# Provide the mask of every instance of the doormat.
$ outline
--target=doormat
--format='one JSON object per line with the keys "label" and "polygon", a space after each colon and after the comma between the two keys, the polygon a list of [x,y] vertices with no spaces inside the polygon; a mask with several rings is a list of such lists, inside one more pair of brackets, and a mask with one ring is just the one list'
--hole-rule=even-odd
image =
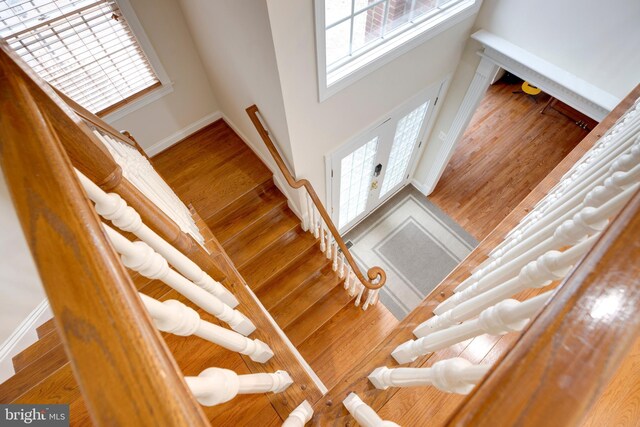
{"label": "doormat", "polygon": [[400,320],[407,316],[478,244],[476,240],[417,190],[413,186],[409,185],[395,195],[363,221],[345,235],[343,239],[353,241],[350,251],[364,272],[374,265],[384,269],[387,275],[387,282],[380,292],[380,301]]}

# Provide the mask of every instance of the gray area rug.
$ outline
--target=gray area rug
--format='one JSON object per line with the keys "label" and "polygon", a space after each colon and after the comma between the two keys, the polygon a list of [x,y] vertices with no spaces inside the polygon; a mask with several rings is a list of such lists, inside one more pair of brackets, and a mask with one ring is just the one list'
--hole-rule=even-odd
{"label": "gray area rug", "polygon": [[380,300],[400,321],[413,309],[477,246],[478,242],[410,184],[395,195],[344,236],[345,241],[352,241],[351,253],[364,270],[376,265],[382,267],[387,274],[387,282],[380,292]]}

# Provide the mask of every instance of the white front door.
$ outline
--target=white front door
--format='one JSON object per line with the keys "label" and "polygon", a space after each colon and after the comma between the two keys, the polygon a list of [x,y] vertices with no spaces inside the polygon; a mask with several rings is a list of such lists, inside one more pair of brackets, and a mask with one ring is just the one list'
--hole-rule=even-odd
{"label": "white front door", "polygon": [[365,217],[373,210],[407,184],[417,157],[418,150],[429,126],[432,112],[440,87],[436,87],[413,98],[392,113],[377,126],[339,149],[331,155],[331,198],[333,219],[341,233],[345,232]]}

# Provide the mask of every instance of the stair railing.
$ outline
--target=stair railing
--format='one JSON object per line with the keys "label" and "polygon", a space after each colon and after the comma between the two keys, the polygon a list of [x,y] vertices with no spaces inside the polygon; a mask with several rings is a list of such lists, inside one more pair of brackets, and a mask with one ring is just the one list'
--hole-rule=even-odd
{"label": "stair railing", "polygon": [[[435,308],[434,315],[416,327],[413,332],[416,337],[397,346],[391,354],[398,364],[409,364],[419,358],[485,334],[496,336],[525,331],[514,347],[496,364],[474,365],[462,358],[444,359],[427,368],[378,366],[368,377],[376,388],[432,386],[446,392],[472,395],[451,420],[451,425],[515,425],[526,419],[526,424],[537,425],[550,418],[549,408],[554,407],[553,420],[560,425],[573,425],[585,411],[564,411],[563,403],[571,407],[593,401],[595,389],[607,384],[606,378],[599,378],[602,369],[610,375],[633,341],[640,323],[638,278],[640,274],[640,100],[640,85],[629,97],[631,105],[607,131],[546,196],[514,229],[522,231],[508,233],[505,240],[517,243],[502,245],[500,250],[491,252],[488,261],[455,288],[454,294]],[[520,301],[512,298],[528,289],[534,296]],[[578,394],[586,397],[582,401],[577,398]]]}
{"label": "stair railing", "polygon": [[51,114],[51,99],[36,82],[38,78],[4,43],[0,41],[0,163],[20,221],[52,309],[58,331],[94,423],[98,425],[177,425],[208,426],[207,418],[196,402],[172,356],[151,322],[130,278],[107,239],[95,212],[85,196],[61,141],[69,136],[74,124],[61,130],[61,115]]}
{"label": "stair railing", "polygon": [[126,138],[96,116],[81,107],[67,97],[62,96],[39,77],[16,57],[16,64],[28,73],[31,80],[27,82],[32,91],[39,94],[40,108],[48,115],[49,119],[74,167],[107,193],[116,193],[141,216],[143,222],[163,239],[196,263],[215,280],[221,282],[225,280],[225,276],[199,242],[191,235],[186,232],[170,217],[144,194],[142,190],[128,180],[122,166],[115,161],[107,147],[96,135],[96,129],[101,136],[106,136],[139,151],[142,158],[144,153],[133,141]]}
{"label": "stair railing", "polygon": [[379,290],[386,283],[386,274],[382,268],[375,266],[370,268],[367,272],[367,278],[361,271],[310,182],[305,179],[297,179],[292,175],[271,138],[259,115],[259,111],[257,105],[251,105],[246,111],[257,131],[286,181],[293,189],[305,189],[303,208],[306,212],[303,221],[303,228],[319,239],[320,247],[327,257],[332,260],[332,268],[345,280],[344,285],[351,295],[357,295],[355,302],[356,306],[360,305],[365,290],[369,290],[361,307],[366,310],[369,305],[376,303]]}
{"label": "stair railing", "polygon": [[[188,210],[142,155],[128,145],[111,146],[116,140],[91,130],[5,43],[0,44],[0,162],[33,256],[40,273],[63,344],[92,419],[96,425],[209,425],[198,404],[211,405],[225,402],[243,393],[283,392],[294,382],[287,372],[241,375],[225,369],[208,368],[197,377],[184,377],[156,329],[182,336],[194,335],[232,351],[246,355],[255,362],[265,363],[275,355],[267,343],[247,338],[256,328],[252,321],[237,309],[238,299],[214,277],[222,274],[218,269],[202,267],[196,260],[211,260],[202,237],[201,245],[182,231],[156,204],[145,198],[145,190],[153,199],[157,192],[174,197],[167,202],[187,211],[191,221],[196,225]],[[138,293],[125,267],[145,278],[161,281],[197,307],[228,324],[232,330],[202,320],[194,309],[176,300],[160,301]],[[123,175],[130,162],[143,163],[140,173],[146,176],[134,186]],[[116,164],[110,153],[116,156],[129,149],[121,165]],[[176,243],[191,250],[192,259],[177,247]],[[111,224],[100,222],[98,214]]]}

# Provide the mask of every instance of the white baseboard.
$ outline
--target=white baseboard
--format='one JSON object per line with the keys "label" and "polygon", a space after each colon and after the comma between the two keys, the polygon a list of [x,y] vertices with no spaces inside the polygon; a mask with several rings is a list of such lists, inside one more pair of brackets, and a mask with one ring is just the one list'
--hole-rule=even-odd
{"label": "white baseboard", "polygon": [[196,121],[165,138],[149,147],[144,149],[148,156],[151,157],[163,151],[206,126],[223,117],[222,113],[220,111],[216,111]]}
{"label": "white baseboard", "polygon": [[53,317],[47,300],[45,299],[32,311],[14,331],[0,346],[0,384],[15,374],[12,358],[38,340],[36,329],[38,327]]}
{"label": "white baseboard", "polygon": [[415,178],[411,180],[411,185],[412,185],[421,193],[426,196],[428,196],[434,190],[427,188],[427,186],[419,182],[418,182]]}

